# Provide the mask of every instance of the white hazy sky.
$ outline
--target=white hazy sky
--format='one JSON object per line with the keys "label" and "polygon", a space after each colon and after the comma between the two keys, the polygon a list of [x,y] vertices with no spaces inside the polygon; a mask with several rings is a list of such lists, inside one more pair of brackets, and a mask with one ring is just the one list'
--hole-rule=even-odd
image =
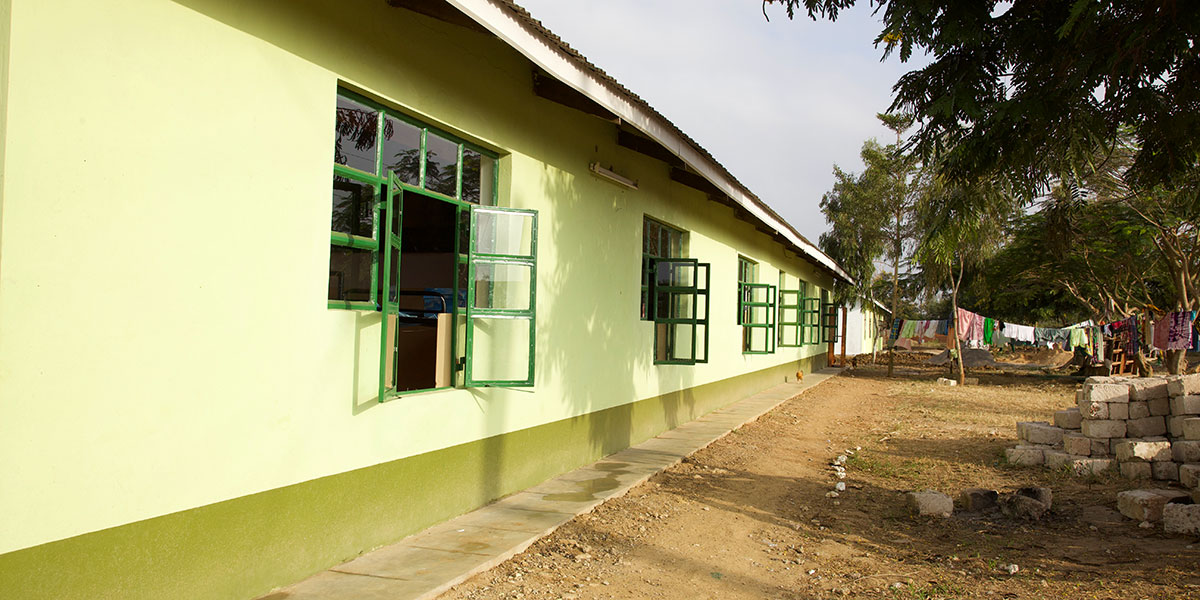
{"label": "white hazy sky", "polygon": [[865,0],[832,23],[801,18],[789,22],[781,6],[768,7],[769,23],[763,17],[761,0],[516,0],[546,26],[692,136],[738,178],[814,243],[827,226],[818,208],[822,194],[832,187],[832,165],[860,172],[859,148],[866,139],[874,137],[886,143],[893,135],[874,118],[891,104],[891,87],[904,72],[925,64],[922,58],[902,64],[896,55],[881,63],[881,52],[872,45],[881,25]]}

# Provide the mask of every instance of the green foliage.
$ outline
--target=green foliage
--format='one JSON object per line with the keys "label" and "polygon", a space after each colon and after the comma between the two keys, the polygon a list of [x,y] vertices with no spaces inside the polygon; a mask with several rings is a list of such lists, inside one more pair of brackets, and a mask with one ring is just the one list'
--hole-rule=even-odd
{"label": "green foliage", "polygon": [[[1127,179],[1142,189],[1163,184],[1177,189],[1194,173],[1200,153],[1200,55],[1200,3],[1171,0],[1058,0],[1008,3],[997,0],[960,0],[953,2],[929,2],[925,0],[873,0],[870,4],[882,13],[882,29],[875,41],[886,57],[896,51],[904,62],[920,51],[931,56],[932,63],[903,75],[896,85],[893,110],[913,111],[921,124],[911,143],[921,156],[940,160],[945,175],[963,181],[1004,177],[1023,193],[1047,189],[1056,177],[1088,163],[1099,151],[1110,147],[1121,127],[1130,126],[1139,143]],[[855,0],[765,0],[784,5],[790,18],[802,9],[809,17],[834,19]]]}

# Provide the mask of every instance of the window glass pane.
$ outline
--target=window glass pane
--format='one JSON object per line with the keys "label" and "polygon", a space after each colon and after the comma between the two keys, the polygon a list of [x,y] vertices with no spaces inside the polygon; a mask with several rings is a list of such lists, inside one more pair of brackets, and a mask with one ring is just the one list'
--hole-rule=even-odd
{"label": "window glass pane", "polygon": [[429,132],[426,138],[426,159],[425,188],[437,192],[451,196],[455,196],[457,184],[458,145]]}
{"label": "window glass pane", "polygon": [[669,350],[669,359],[676,361],[690,361],[694,359],[693,348],[693,343],[696,333],[696,326],[688,324],[676,324],[669,326],[668,330],[669,340],[668,344]]}
{"label": "window glass pane", "polygon": [[530,266],[502,263],[475,262],[475,293],[474,304],[475,308],[529,310],[531,277],[532,273]]}
{"label": "window glass pane", "polygon": [[463,165],[462,200],[485,205],[494,205],[494,176],[495,160],[469,148],[463,147]]}
{"label": "window glass pane", "polygon": [[372,251],[331,245],[328,300],[355,301],[371,301],[371,275],[373,259]]}
{"label": "window glass pane", "polygon": [[530,320],[526,318],[477,317],[470,319],[473,339],[471,362],[473,380],[492,381],[498,380],[519,381],[526,381],[529,372],[530,334]]}
{"label": "window glass pane", "polygon": [[331,231],[333,231],[373,238],[374,208],[376,201],[376,185],[361,182],[334,175],[333,182]]}
{"label": "window glass pane", "polygon": [[379,111],[344,97],[338,96],[337,101],[335,155],[335,162],[373,174],[378,174],[376,160]]}
{"label": "window glass pane", "polygon": [[420,153],[420,143],[421,129],[404,121],[389,116],[385,118],[384,140],[382,158],[385,169],[395,171],[401,181],[414,186],[419,185]]}
{"label": "window glass pane", "polygon": [[509,213],[475,209],[476,226],[474,233],[476,240],[475,250],[479,253],[518,256],[532,256],[532,233],[533,215],[525,213]]}

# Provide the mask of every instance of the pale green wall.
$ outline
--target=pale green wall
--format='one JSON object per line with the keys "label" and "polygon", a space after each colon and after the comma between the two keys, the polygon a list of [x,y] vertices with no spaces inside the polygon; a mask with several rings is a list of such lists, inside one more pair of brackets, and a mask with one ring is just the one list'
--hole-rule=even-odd
{"label": "pale green wall", "polygon": [[[531,96],[529,64],[499,41],[368,0],[335,3],[341,12],[314,2],[13,0],[6,193],[0,252],[0,470],[11,493],[0,494],[0,553],[466,443],[784,364],[823,351],[823,346],[783,350],[771,356],[742,356],[733,287],[738,252],[759,260],[761,281],[774,282],[779,267],[813,281],[812,269],[699,193],[669,181],[663,164],[617,147],[613,125]],[[502,162],[501,204],[540,210],[537,382],[533,393],[494,389],[446,391],[375,403],[379,326],[377,314],[325,309],[334,97],[339,79],[508,156]],[[637,319],[641,221],[645,213],[690,231],[691,256],[713,263],[712,361],[697,367],[654,367],[650,324]],[[640,181],[641,191],[626,191],[589,175],[586,165],[596,159]],[[614,438],[608,429],[578,442],[598,447]]]}
{"label": "pale green wall", "polygon": [[[9,59],[11,12],[11,0],[0,0],[0,237],[3,233],[3,226],[6,152],[8,104]],[[2,252],[3,244],[0,242],[0,270],[2,270],[3,258]]]}

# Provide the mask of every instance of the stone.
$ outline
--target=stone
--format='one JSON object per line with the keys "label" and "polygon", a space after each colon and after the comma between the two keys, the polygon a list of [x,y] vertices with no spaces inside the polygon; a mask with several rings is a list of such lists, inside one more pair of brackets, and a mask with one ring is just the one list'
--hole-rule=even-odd
{"label": "stone", "polygon": [[1118,464],[1120,473],[1125,479],[1150,479],[1153,474],[1151,463],[1147,462],[1122,462]]}
{"label": "stone", "polygon": [[1200,534],[1200,505],[1177,502],[1170,502],[1163,508],[1162,517],[1164,529],[1167,533],[1189,534],[1193,535]]}
{"label": "stone", "polygon": [[1200,464],[1196,463],[1184,463],[1179,466],[1179,480],[1182,486],[1188,489],[1197,489],[1197,483],[1200,482]]}
{"label": "stone", "polygon": [[1028,498],[1032,498],[1045,505],[1049,509],[1054,503],[1054,492],[1048,487],[1022,487],[1015,493],[1019,496],[1024,496]]}
{"label": "stone", "polygon": [[1126,422],[1117,420],[1086,419],[1082,422],[1081,429],[1085,436],[1093,438],[1121,438],[1125,437],[1126,431]]}
{"label": "stone", "polygon": [[1200,440],[1177,440],[1172,443],[1173,458],[1176,462],[1185,463],[1200,463]]}
{"label": "stone", "polygon": [[1057,445],[1061,443],[1064,431],[1060,428],[1054,426],[1044,422],[1017,422],[1017,430],[1019,439],[1035,444]]}
{"label": "stone", "polygon": [[953,379],[943,378],[939,377],[936,381],[937,384],[940,385],[953,387],[958,385],[957,380]]}
{"label": "stone", "polygon": [[[1104,384],[1115,383],[1118,381],[1115,377],[1109,376],[1090,376],[1085,379],[1084,384]],[[1079,392],[1082,393],[1082,390]]]}
{"label": "stone", "polygon": [[1147,521],[1156,522],[1162,520],[1164,516],[1164,509],[1169,502],[1185,500],[1190,502],[1190,498],[1187,493],[1171,490],[1142,489],[1140,490],[1129,490],[1118,493],[1118,510],[1125,516],[1137,521]]}
{"label": "stone", "polygon": [[953,500],[947,495],[931,490],[916,492],[909,492],[906,496],[908,506],[917,516],[932,516],[949,517],[953,512]]}
{"label": "stone", "polygon": [[1159,461],[1151,463],[1152,475],[1155,480],[1170,481],[1178,481],[1180,478],[1180,464],[1172,461]]}
{"label": "stone", "polygon": [[1130,396],[1130,401],[1143,401],[1168,397],[1168,383],[1166,379],[1155,377],[1149,377],[1136,380],[1129,384]]}
{"label": "stone", "polygon": [[1139,419],[1149,417],[1150,415],[1148,402],[1139,402],[1131,401],[1128,405],[1128,419]]}
{"label": "stone", "polygon": [[1126,422],[1127,436],[1141,438],[1151,436],[1156,436],[1163,435],[1167,432],[1166,423],[1164,417],[1157,416],[1138,419],[1131,419]]}
{"label": "stone", "polygon": [[998,498],[997,491],[980,488],[969,488],[960,491],[960,501],[966,511],[981,511],[990,509],[996,507]]}
{"label": "stone", "polygon": [[1188,418],[1194,418],[1191,416],[1185,415],[1184,415],[1166,417],[1167,423],[1168,433],[1171,437],[1178,438],[1184,438],[1183,425],[1183,421]]}
{"label": "stone", "polygon": [[1190,374],[1171,378],[1168,382],[1168,392],[1171,397],[1184,396],[1194,394],[1200,394],[1200,374]]}
{"label": "stone", "polygon": [[1109,415],[1108,408],[1108,403],[1104,402],[1093,402],[1084,400],[1079,402],[1078,407],[1081,413],[1082,419],[1108,419]]}
{"label": "stone", "polygon": [[1058,469],[1068,464],[1076,458],[1085,458],[1081,456],[1071,455],[1059,450],[1048,449],[1044,451],[1045,462],[1045,466],[1050,469]]}
{"label": "stone", "polygon": [[1095,457],[1074,457],[1069,464],[1072,471],[1077,475],[1100,474],[1106,471],[1116,468],[1118,463],[1115,459]]}
{"label": "stone", "polygon": [[1085,401],[1114,402],[1129,402],[1129,386],[1118,383],[1103,383],[1091,384],[1085,383],[1083,387],[1084,397]]}
{"label": "stone", "polygon": [[1170,414],[1170,402],[1168,398],[1158,398],[1147,401],[1147,403],[1149,410],[1151,416],[1166,416]]}
{"label": "stone", "polygon": [[1076,406],[1065,410],[1056,411],[1054,415],[1054,425],[1060,428],[1064,429],[1079,430],[1082,419],[1082,415],[1080,411]]}
{"label": "stone", "polygon": [[1183,417],[1181,421],[1182,437],[1188,440],[1200,440],[1200,417]]}
{"label": "stone", "polygon": [[1084,456],[1091,456],[1092,439],[1085,436],[1081,433],[1073,432],[1068,432],[1063,435],[1062,445],[1063,451],[1069,454]]}
{"label": "stone", "polygon": [[1200,395],[1184,395],[1170,398],[1170,408],[1171,414],[1176,416],[1187,415],[1200,415]]}
{"label": "stone", "polygon": [[1128,403],[1108,403],[1108,420],[1125,420],[1129,418],[1129,412]]}
{"label": "stone", "polygon": [[1127,439],[1119,441],[1116,445],[1115,452],[1117,459],[1123,462],[1129,461],[1136,462],[1165,461],[1171,461],[1173,456],[1171,443],[1167,441],[1150,441]]}
{"label": "stone", "polygon": [[1025,466],[1044,465],[1044,447],[1040,446],[1023,445],[1019,445],[1013,448],[1009,448],[1005,450],[1006,459],[1009,464]]}
{"label": "stone", "polygon": [[1040,520],[1049,509],[1048,505],[1036,499],[1020,494],[1010,494],[1001,497],[998,502],[1002,513],[1011,518],[1033,520]]}
{"label": "stone", "polygon": [[1117,440],[1097,439],[1088,438],[1091,444],[1091,449],[1090,456],[1097,457],[1109,456],[1114,454],[1110,442]]}

